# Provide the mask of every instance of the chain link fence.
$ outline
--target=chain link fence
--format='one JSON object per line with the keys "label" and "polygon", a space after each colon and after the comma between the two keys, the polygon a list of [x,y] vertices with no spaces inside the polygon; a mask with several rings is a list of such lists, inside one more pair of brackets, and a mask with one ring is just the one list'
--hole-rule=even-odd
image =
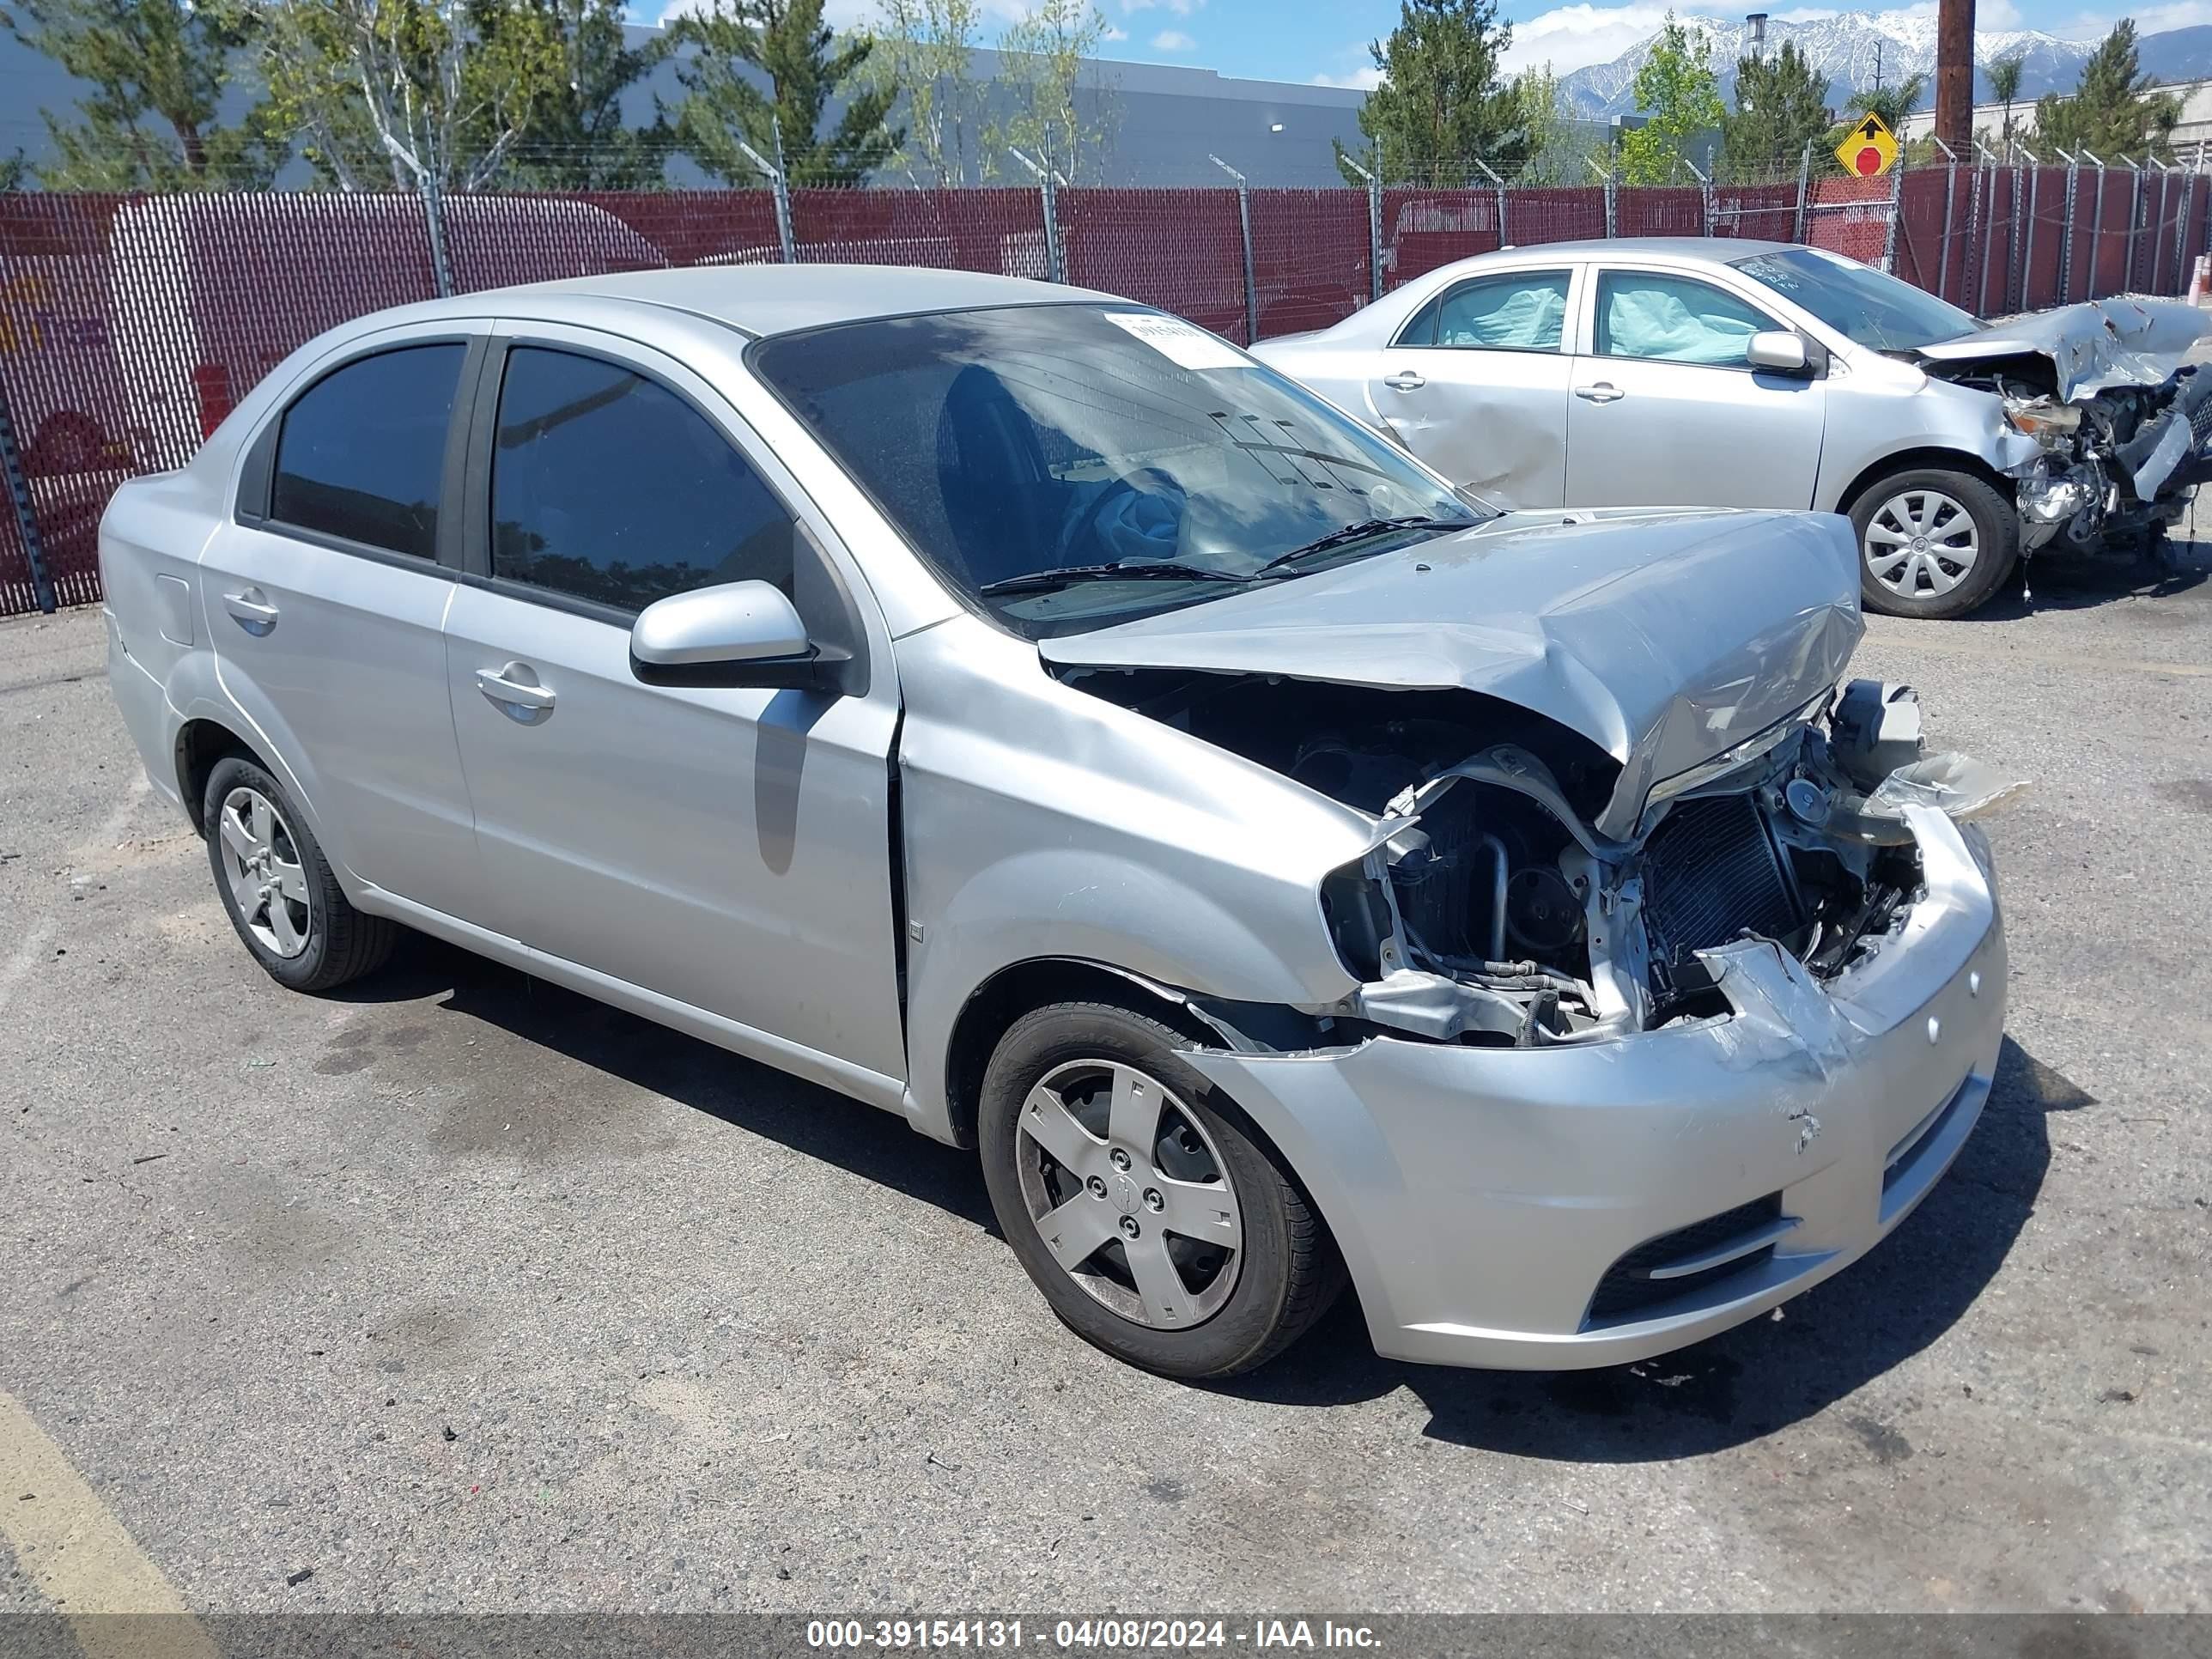
{"label": "chain link fence", "polygon": [[10,501],[0,518],[0,615],[97,599],[96,525],[111,493],[127,477],[180,466],[238,399],[290,351],[330,326],[383,307],[529,282],[666,266],[826,261],[927,265],[1059,281],[1133,298],[1176,313],[1239,343],[1328,325],[1391,289],[1451,262],[1505,246],[1613,237],[1710,235],[1805,242],[1881,266],[1978,314],[1992,315],[2130,291],[2181,292],[2207,242],[2212,178],[2153,167],[2002,165],[1984,160],[1868,179],[1801,177],[1776,182],[1422,188],[1074,187],[1062,184],[949,190],[787,188],[550,194],[209,194],[160,198],[32,192],[0,195],[0,463]]}

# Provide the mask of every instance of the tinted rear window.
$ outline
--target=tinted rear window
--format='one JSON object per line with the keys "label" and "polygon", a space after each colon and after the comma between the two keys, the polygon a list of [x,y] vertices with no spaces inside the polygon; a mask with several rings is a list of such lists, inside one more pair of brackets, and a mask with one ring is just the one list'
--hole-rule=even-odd
{"label": "tinted rear window", "polygon": [[434,558],[446,441],[465,346],[454,343],[400,349],[356,361],[324,377],[294,403],[284,416],[275,464],[270,517],[282,523],[425,559]]}

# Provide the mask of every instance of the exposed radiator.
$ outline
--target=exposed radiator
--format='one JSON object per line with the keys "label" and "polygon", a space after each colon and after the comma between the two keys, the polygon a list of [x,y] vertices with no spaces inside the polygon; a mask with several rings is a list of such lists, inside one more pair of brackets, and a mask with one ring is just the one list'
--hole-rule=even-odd
{"label": "exposed radiator", "polygon": [[1646,846],[1644,915],[1654,962],[1670,969],[1696,951],[1732,940],[1747,928],[1767,936],[1785,936],[1805,920],[1781,854],[1751,795],[1737,794],[1686,800],[1674,806]]}

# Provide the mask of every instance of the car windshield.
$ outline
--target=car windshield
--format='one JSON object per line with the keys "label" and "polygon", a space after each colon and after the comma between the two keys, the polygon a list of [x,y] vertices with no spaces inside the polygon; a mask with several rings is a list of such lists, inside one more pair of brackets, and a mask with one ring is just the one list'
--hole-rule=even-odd
{"label": "car windshield", "polygon": [[952,587],[1011,629],[1031,640],[1092,629],[1286,580],[1476,521],[1483,514],[1384,440],[1214,336],[1176,319],[1135,308],[1054,303],[874,319],[768,338],[751,349],[751,364]]}
{"label": "car windshield", "polygon": [[1910,349],[1977,331],[1983,325],[1970,313],[1904,282],[1843,257],[1816,249],[1795,247],[1734,260],[1733,267],[1787,297],[1857,343],[1881,351]]}

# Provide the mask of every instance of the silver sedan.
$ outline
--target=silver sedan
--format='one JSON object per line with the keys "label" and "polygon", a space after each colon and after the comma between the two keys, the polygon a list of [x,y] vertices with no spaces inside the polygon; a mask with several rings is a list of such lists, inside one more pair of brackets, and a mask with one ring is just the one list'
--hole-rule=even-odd
{"label": "silver sedan", "polygon": [[1984,327],[1969,314],[1897,279],[1822,249],[1735,240],[1654,239],[1547,245],[1480,256],[1423,276],[1326,331],[1262,342],[1256,354],[1387,433],[1455,482],[1521,508],[1659,504],[1807,508],[1848,514],[1859,540],[1865,604],[1890,614],[1930,618],[1963,616],[1996,592],[2022,554],[2054,544],[2092,550],[2156,536],[2183,511],[2190,485],[2211,473],[2212,377],[2182,366],[2205,320],[2191,307],[2114,299]]}
{"label": "silver sedan", "polygon": [[113,694],[154,782],[204,835],[217,896],[251,957],[283,985],[318,994],[374,969],[411,927],[879,1107],[979,1158],[1005,1237],[1061,1320],[1115,1355],[1179,1376],[1231,1373],[1282,1351],[1350,1280],[1383,1353],[1458,1364],[1580,1367],[1649,1356],[1750,1318],[1840,1270],[1888,1234],[1952,1164],[1984,1107],[2002,1039],[2007,960],[1985,841],[1970,822],[2003,785],[1960,757],[1923,755],[1911,694],[1843,677],[1861,630],[1852,547],[1837,520],[1784,512],[1500,514],[1234,346],[1104,294],[957,273],[810,267],[653,272],[482,294],[361,319],[302,347],[250,394],[186,469],[120,489],[100,529]]}

